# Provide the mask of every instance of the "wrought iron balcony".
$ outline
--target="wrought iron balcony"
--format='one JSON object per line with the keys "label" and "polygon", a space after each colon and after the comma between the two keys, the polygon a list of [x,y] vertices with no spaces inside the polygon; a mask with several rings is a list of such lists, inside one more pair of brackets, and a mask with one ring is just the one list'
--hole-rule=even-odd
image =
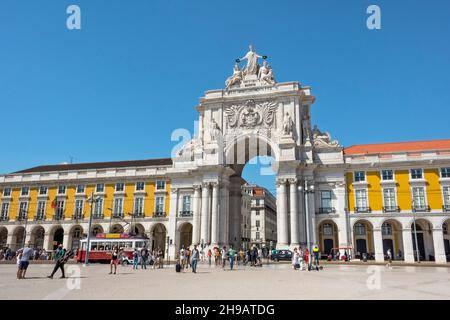
{"label": "wrought iron balcony", "polygon": [[72,220],[83,220],[84,218],[84,214],[80,213],[76,213],[78,214],[74,214],[72,217]]}
{"label": "wrought iron balcony", "polygon": [[144,218],[145,216],[144,212],[137,212],[131,215],[133,218]]}
{"label": "wrought iron balcony", "polygon": [[92,218],[95,220],[97,220],[104,219],[104,215],[102,214],[93,214]]}
{"label": "wrought iron balcony", "polygon": [[371,212],[371,208],[369,207],[355,207],[355,212],[358,213],[369,213]]}
{"label": "wrought iron balcony", "polygon": [[166,215],[166,213],[164,212],[154,212],[153,215],[153,217],[165,217]]}
{"label": "wrought iron balcony", "polygon": [[20,215],[17,217],[17,221],[24,221],[28,219],[27,215]]}
{"label": "wrought iron balcony", "polygon": [[45,215],[41,214],[40,215],[36,215],[34,218],[35,221],[41,221],[45,220]]}
{"label": "wrought iron balcony", "polygon": [[450,212],[450,204],[446,204],[448,205],[443,205],[443,211],[446,212]]}
{"label": "wrought iron balcony", "polygon": [[0,221],[9,221],[9,217],[7,215],[4,215],[0,216]]}
{"label": "wrought iron balcony", "polygon": [[415,212],[428,212],[430,211],[430,207],[427,205],[415,205],[412,207],[412,211]]}
{"label": "wrought iron balcony", "polygon": [[57,215],[53,215],[53,220],[56,221],[63,220],[65,219],[65,215],[63,214],[55,214]]}
{"label": "wrought iron balcony", "polygon": [[189,217],[193,216],[193,211],[179,211],[179,216],[182,217]]}
{"label": "wrought iron balcony", "polygon": [[331,214],[336,213],[336,209],[333,207],[320,207],[318,213],[319,214]]}
{"label": "wrought iron balcony", "polygon": [[115,219],[123,219],[123,213],[113,213],[112,218]]}
{"label": "wrought iron balcony", "polygon": [[390,212],[400,212],[400,208],[397,206],[383,206],[383,212],[387,213]]}

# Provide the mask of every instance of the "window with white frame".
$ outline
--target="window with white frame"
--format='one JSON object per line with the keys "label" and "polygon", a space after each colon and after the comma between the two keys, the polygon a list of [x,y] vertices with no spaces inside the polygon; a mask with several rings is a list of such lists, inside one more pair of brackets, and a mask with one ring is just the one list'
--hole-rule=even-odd
{"label": "window with white frame", "polygon": [[114,206],[113,215],[116,216],[122,216],[123,210],[123,198],[115,198],[114,201]]}
{"label": "window with white frame", "polygon": [[38,202],[37,206],[36,217],[39,219],[43,219],[45,217],[45,213],[46,201],[41,201],[43,200],[39,201]]}
{"label": "window with white frame", "polygon": [[136,197],[134,201],[134,214],[138,216],[142,216],[144,212],[144,198],[142,197]]}
{"label": "window with white frame", "polygon": [[425,208],[426,204],[425,197],[425,191],[424,187],[414,187],[412,188],[413,200],[413,207],[418,208]]}
{"label": "window with white frame", "polygon": [[65,203],[65,201],[63,200],[58,200],[56,203],[56,209],[55,214],[57,218],[62,218],[64,213]]}
{"label": "window with white frame", "polygon": [[361,223],[357,223],[354,228],[355,230],[355,235],[362,236],[366,234],[366,229],[365,225]]}
{"label": "window with white frame", "polygon": [[40,186],[39,189],[39,195],[47,195],[48,189],[48,187],[44,186]]}
{"label": "window with white frame", "polygon": [[260,239],[260,232],[256,232],[255,236],[257,241],[258,240]]}
{"label": "window with white frame", "polygon": [[258,227],[260,227],[260,220],[256,220],[255,222],[255,226]]}
{"label": "window with white frame", "polygon": [[165,190],[165,186],[166,182],[162,180],[158,180],[157,182],[156,180],[156,190]]}
{"label": "window with white frame", "polygon": [[4,188],[3,192],[3,196],[6,197],[10,197],[11,195],[11,188]]}
{"label": "window with white frame", "polygon": [[326,222],[323,226],[323,234],[327,236],[332,236],[333,234],[333,226],[331,224],[327,223]]}
{"label": "window with white frame", "polygon": [[60,186],[58,186],[58,194],[59,194],[61,195],[66,193],[66,186],[62,185]]}
{"label": "window with white frame", "polygon": [[382,235],[387,236],[393,235],[392,234],[392,228],[391,224],[384,222],[386,223],[383,223],[381,230],[382,228]]}
{"label": "window with white frame", "polygon": [[326,191],[322,191],[320,192],[321,202],[321,208],[330,209],[332,206],[332,195],[331,191],[327,190]]}
{"label": "window with white frame", "polygon": [[421,169],[411,169],[411,179],[423,179],[423,170]]}
{"label": "window with white frame", "polygon": [[392,209],[396,208],[396,201],[395,192],[395,188],[384,188],[383,191],[383,196],[384,206],[388,209]]}
{"label": "window with white frame", "polygon": [[164,197],[156,197],[155,202],[155,212],[158,214],[160,214],[164,212]]}
{"label": "window with white frame", "polygon": [[93,215],[96,217],[101,217],[103,214],[103,198],[99,198],[95,203],[94,207],[94,211]]}
{"label": "window with white frame", "polygon": [[96,192],[99,193],[103,193],[104,191],[104,184],[102,183],[98,183],[100,184],[96,184]]}
{"label": "window with white frame", "polygon": [[366,180],[365,177],[365,172],[363,171],[356,171],[355,174],[355,182],[364,182]]}
{"label": "window with white frame", "polygon": [[1,215],[0,213],[1,220],[6,220],[9,214],[9,209],[10,205],[9,202],[4,202],[6,203],[2,203],[1,210]]}
{"label": "window with white frame", "polygon": [[18,214],[20,219],[25,219],[27,217],[28,203],[27,201],[23,201],[19,203],[19,212]]}
{"label": "window with white frame", "polygon": [[22,187],[21,190],[21,196],[28,196],[29,194],[29,189],[30,191],[29,187]]}
{"label": "window with white frame", "polygon": [[443,201],[444,205],[446,208],[450,208],[450,186],[446,186],[444,187],[443,188]]}
{"label": "window with white frame", "polygon": [[190,212],[191,210],[191,196],[189,195],[185,195],[183,196],[183,200],[182,211],[185,212]]}
{"label": "window with white frame", "polygon": [[394,177],[393,176],[393,170],[382,170],[382,180],[385,181],[392,181]]}
{"label": "window with white frame", "polygon": [[124,183],[116,183],[115,187],[115,191],[118,192],[123,192],[125,187]]}
{"label": "window with white frame", "polygon": [[441,168],[441,178],[450,178],[450,167],[444,167],[446,168]]}
{"label": "window with white frame", "polygon": [[255,214],[258,215],[260,215],[260,210],[255,210]]}
{"label": "window with white frame", "polygon": [[145,183],[143,182],[137,182],[136,185],[136,191],[144,191],[145,189]]}
{"label": "window with white frame", "polygon": [[79,185],[77,185],[76,192],[78,194],[83,194],[85,191],[85,185],[81,184]]}
{"label": "window with white frame", "polygon": [[84,203],[83,199],[76,199],[75,204],[75,216],[80,217],[82,216],[83,212],[83,207]]}
{"label": "window with white frame", "polygon": [[356,199],[356,207],[360,209],[364,209],[368,207],[367,194],[367,193],[366,189],[358,189],[355,191]]}

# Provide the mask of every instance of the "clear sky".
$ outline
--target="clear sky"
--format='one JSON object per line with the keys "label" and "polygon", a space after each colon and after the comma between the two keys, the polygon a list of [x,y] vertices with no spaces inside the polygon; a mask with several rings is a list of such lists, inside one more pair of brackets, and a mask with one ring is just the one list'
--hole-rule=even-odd
{"label": "clear sky", "polygon": [[[222,1],[200,0],[169,1],[165,0],[70,0],[1,0],[0,5],[0,108],[1,130],[0,173],[7,173],[33,166],[73,161],[78,162],[105,161],[168,157],[176,142],[170,141],[173,129],[184,128],[193,131],[197,114],[194,108],[205,90],[223,88],[226,77],[230,75],[235,60],[246,52],[249,43],[253,43],[257,52],[268,56],[278,81],[296,81],[311,86],[316,99],[312,109],[312,121],[345,146],[367,143],[450,138],[450,2],[441,0],[415,1],[398,0],[344,1],[327,0],[315,1]],[[71,3],[81,7],[82,30],[67,30],[66,25],[66,9]],[[382,30],[370,30],[366,28],[367,8],[372,3],[381,7]],[[250,180],[257,181],[256,170],[246,168]]]}

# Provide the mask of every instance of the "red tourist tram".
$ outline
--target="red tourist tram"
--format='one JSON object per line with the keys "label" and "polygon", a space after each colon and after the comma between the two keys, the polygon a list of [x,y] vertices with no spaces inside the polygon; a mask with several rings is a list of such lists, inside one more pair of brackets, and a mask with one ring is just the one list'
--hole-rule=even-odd
{"label": "red tourist tram", "polygon": [[[109,262],[111,258],[111,252],[115,245],[122,253],[122,258],[129,261],[133,259],[132,255],[135,248],[139,250],[145,246],[149,249],[149,239],[141,236],[135,236],[123,233],[100,233],[95,236],[90,238],[89,262]],[[86,254],[87,238],[80,240],[81,247],[78,251],[76,256],[77,262],[84,262]]]}

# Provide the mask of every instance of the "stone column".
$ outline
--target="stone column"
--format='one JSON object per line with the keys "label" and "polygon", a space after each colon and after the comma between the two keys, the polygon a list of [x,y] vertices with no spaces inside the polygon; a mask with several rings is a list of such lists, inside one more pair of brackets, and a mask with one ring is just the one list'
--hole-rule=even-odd
{"label": "stone column", "polygon": [[348,214],[346,211],[345,201],[346,195],[345,186],[345,182],[341,182],[336,184],[335,192],[336,200],[336,212],[339,216],[338,221],[338,242],[340,247],[345,247],[351,245],[351,239],[349,239],[349,223],[348,218],[349,220]]}
{"label": "stone column", "polygon": [[45,232],[44,237],[44,241],[43,246],[46,251],[53,251],[53,244],[54,243],[50,244],[50,232],[46,231],[48,232]]}
{"label": "stone column", "polygon": [[69,241],[71,237],[70,238],[70,233],[68,232],[64,232],[63,239],[63,248],[67,249],[65,250],[70,250],[69,245],[72,245],[69,242]]}
{"label": "stone column", "polygon": [[375,254],[375,258],[376,262],[384,262],[384,253],[383,248],[382,233],[381,228],[374,228],[373,231],[374,244]]}
{"label": "stone column", "polygon": [[14,244],[13,241],[14,241],[13,230],[8,230],[7,241],[7,246],[12,250],[14,249],[12,248]]}
{"label": "stone column", "polygon": [[170,202],[168,228],[166,236],[168,236],[172,243],[173,244],[165,244],[169,247],[165,249],[168,255],[171,260],[175,259],[176,252],[177,250],[176,246],[180,241],[179,237],[179,233],[177,230],[177,219],[179,208],[178,199],[179,201],[179,189],[171,187],[171,191],[170,196]]}
{"label": "stone column", "polygon": [[219,217],[221,222],[220,228],[222,233],[222,245],[224,245],[228,246],[229,244],[229,184],[230,183],[226,182],[223,187],[223,195],[220,210],[221,208],[221,216],[223,217]]}
{"label": "stone column", "polygon": [[218,213],[219,189],[219,184],[217,183],[213,183],[212,185],[213,189],[212,194],[212,201],[211,228],[211,245],[213,246],[217,246],[219,238],[218,237],[219,226],[218,224],[219,220]]}
{"label": "stone column", "polygon": [[[310,240],[311,246],[318,245],[318,242],[316,230],[315,206],[315,196],[314,192],[311,192],[314,190],[309,189],[307,195],[308,209],[309,221],[306,222],[309,223]],[[307,184],[308,188],[312,185],[314,185],[312,181],[310,179]]]}
{"label": "stone column", "polygon": [[290,224],[291,236],[290,245],[293,247],[299,247],[299,215],[298,206],[297,199],[298,201],[297,188],[297,179],[289,179],[290,189]]}
{"label": "stone column", "polygon": [[444,244],[443,229],[441,228],[433,228],[433,240],[434,246],[435,262],[438,263],[447,263]]}
{"label": "stone column", "polygon": [[202,208],[201,221],[201,231],[200,244],[202,240],[203,240],[205,244],[208,243],[208,236],[209,232],[208,227],[209,203],[210,192],[209,191],[209,183],[203,183],[202,188],[202,200],[201,204]]}
{"label": "stone column", "polygon": [[413,245],[412,232],[411,228],[403,228],[402,233],[403,242],[403,246],[404,252],[403,251],[404,261],[410,263],[415,261],[414,254]]}
{"label": "stone column", "polygon": [[199,245],[200,243],[200,218],[201,212],[200,212],[201,190],[201,186],[199,185],[193,185],[194,189],[193,214],[193,225],[192,244],[195,245]]}
{"label": "stone column", "polygon": [[286,191],[286,179],[278,179],[277,182],[277,248],[285,248],[288,244],[288,226],[286,204],[287,204]]}

